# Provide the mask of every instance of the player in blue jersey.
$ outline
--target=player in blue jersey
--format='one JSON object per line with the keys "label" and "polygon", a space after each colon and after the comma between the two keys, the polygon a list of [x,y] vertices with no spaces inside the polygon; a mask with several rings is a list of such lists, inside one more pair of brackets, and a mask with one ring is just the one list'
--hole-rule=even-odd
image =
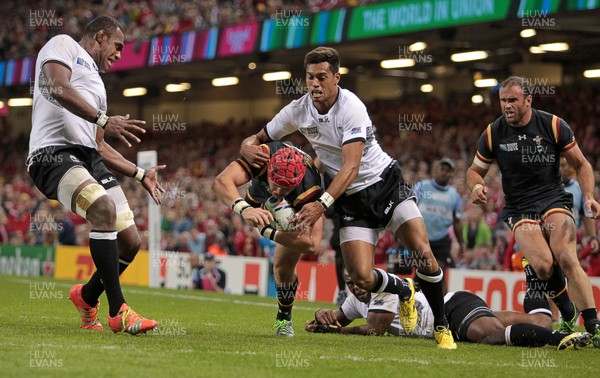
{"label": "player in blue jersey", "polygon": [[573,209],[573,213],[576,229],[579,229],[582,223],[584,227],[586,235],[591,238],[589,242],[593,243],[592,247],[595,251],[598,247],[598,243],[595,238],[597,234],[596,231],[596,222],[588,212],[586,215],[584,196],[578,181],[574,177],[574,170],[564,157],[560,159],[560,169],[561,179],[566,191],[573,195],[573,201],[574,205]]}
{"label": "player in blue jersey", "polygon": [[[519,248],[541,280],[528,283],[528,289],[533,282],[537,291],[541,291],[552,298],[561,312],[564,321],[573,325],[577,318],[577,310],[581,310],[586,330],[594,336],[594,345],[600,348],[600,326],[590,282],[580,265],[576,253],[576,231],[572,213],[573,196],[564,190],[559,171],[561,153],[576,171],[585,201],[585,210],[595,218],[600,215],[600,205],[594,198],[594,177],[592,167],[583,155],[568,124],[555,115],[532,108],[531,89],[527,81],[519,77],[510,77],[502,83],[499,93],[502,115],[487,127],[480,137],[475,158],[467,173],[467,185],[472,190],[471,199],[474,204],[487,203],[487,190],[484,179],[492,163],[496,161],[500,169],[505,200],[503,219],[512,230]],[[573,307],[568,297],[565,280],[562,271],[569,281],[570,293],[577,308]],[[558,264],[559,269],[555,268],[554,261]]]}
{"label": "player in blue jersey", "polygon": [[[459,255],[462,251],[463,240],[460,222],[462,211],[462,205],[460,195],[454,186],[450,185],[450,181],[454,175],[455,165],[451,159],[445,158],[433,164],[433,178],[418,182],[413,189],[418,199],[418,206],[425,223],[430,245],[436,260],[446,276],[446,269],[454,266],[451,254],[452,242],[449,233],[450,226],[452,226],[460,247]],[[447,293],[447,281],[443,280],[443,293]]]}

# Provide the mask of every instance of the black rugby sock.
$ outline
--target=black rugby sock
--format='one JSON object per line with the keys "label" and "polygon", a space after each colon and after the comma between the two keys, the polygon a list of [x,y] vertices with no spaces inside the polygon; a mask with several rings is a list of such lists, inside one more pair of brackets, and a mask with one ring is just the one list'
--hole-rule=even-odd
{"label": "black rugby sock", "polygon": [[388,273],[381,269],[375,268],[373,271],[377,278],[376,285],[371,292],[379,293],[384,292],[388,293],[397,294],[401,300],[406,300],[410,298],[411,294],[411,290],[409,285],[407,281],[396,276]]}
{"label": "black rugby sock", "polygon": [[116,235],[116,231],[105,231],[91,230],[89,239],[91,256],[102,280],[109,304],[109,315],[112,317],[116,316],[121,306],[125,301],[121,289],[119,279],[119,264],[118,249]]}
{"label": "black rugby sock", "polygon": [[529,262],[524,268],[526,276],[527,288],[536,300],[541,300],[547,295],[555,303],[559,310],[564,321],[565,320],[570,321],[576,317],[576,308],[569,296],[566,287],[566,278],[558,266],[554,266],[552,274],[549,280],[546,281],[540,280],[537,274]]}
{"label": "black rugby sock", "polygon": [[597,312],[595,308],[590,308],[582,311],[581,314],[584,321],[584,326],[586,331],[594,335],[600,328],[600,321],[597,317]]}
{"label": "black rugby sock", "polygon": [[577,314],[575,305],[570,298],[566,286],[566,279],[563,273],[558,266],[554,266],[552,275],[548,281],[549,296],[557,306],[564,320],[570,321],[574,319]]}
{"label": "black rugby sock", "polygon": [[278,302],[278,307],[277,320],[291,320],[292,312],[293,305],[298,285],[298,280],[297,275],[292,283],[282,283],[276,285],[276,291]]}
{"label": "black rugby sock", "polygon": [[528,289],[525,293],[523,302],[524,312],[529,314],[530,313],[544,313],[550,317],[552,316],[552,312],[545,294],[544,293]]}
{"label": "black rugby sock", "polygon": [[420,280],[419,282],[421,290],[425,296],[432,310],[434,317],[434,327],[441,326],[448,327],[448,323],[445,314],[445,308],[443,290],[443,273],[440,267],[438,271],[432,274],[420,272],[418,269],[416,273]]}
{"label": "black rugby sock", "polygon": [[338,288],[340,292],[346,290],[346,285],[343,272],[344,271],[344,267],[343,258],[340,250],[339,254],[337,249],[336,251],[336,255],[335,259],[336,265],[336,275],[338,284]]}
{"label": "black rugby sock", "polygon": [[564,337],[568,335],[568,334],[550,330],[546,328],[533,324],[527,323],[519,323],[507,327],[505,333],[506,344],[510,346],[535,347],[541,347],[547,345],[552,345],[557,346]]}
{"label": "black rugby sock", "polygon": [[[83,286],[82,291],[82,297],[86,303],[87,303],[91,306],[95,306],[100,296],[104,291],[104,286],[102,280],[97,269],[87,283]],[[119,276],[125,271],[131,262],[128,262],[122,259],[119,259]]]}

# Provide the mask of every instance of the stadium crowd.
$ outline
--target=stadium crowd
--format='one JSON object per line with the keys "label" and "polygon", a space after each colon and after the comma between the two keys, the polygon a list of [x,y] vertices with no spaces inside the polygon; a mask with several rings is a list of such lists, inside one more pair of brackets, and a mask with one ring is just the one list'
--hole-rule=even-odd
{"label": "stadium crowd", "polygon": [[8,0],[0,3],[0,10],[7,21],[0,24],[0,60],[13,59],[36,55],[45,42],[56,34],[67,34],[73,36],[80,36],[86,24],[99,15],[110,15],[119,20],[125,28],[126,40],[139,40],[163,34],[196,30],[273,18],[277,18],[329,9],[336,7],[345,7],[374,2],[370,0],[229,0],[225,1],[209,0],[158,0],[136,1],[102,0],[76,0],[70,1],[58,0],[26,1]]}
{"label": "stadium crowd", "polygon": [[[519,251],[510,232],[500,219],[503,202],[500,177],[494,165],[486,179],[490,192],[487,196],[491,199],[485,207],[469,204],[469,190],[464,185],[465,173],[475,149],[475,144],[484,127],[500,113],[496,105],[472,104],[466,100],[451,100],[447,105],[437,100],[413,99],[406,101],[373,101],[368,106],[380,142],[385,150],[400,162],[407,182],[412,184],[431,177],[431,162],[443,157],[450,157],[456,164],[456,173],[453,182],[462,198],[463,212],[462,224],[465,229],[471,228],[472,240],[465,239],[465,252],[459,256],[455,244],[454,253],[456,267],[467,269],[511,270],[520,268],[520,258],[510,258]],[[260,129],[268,120],[259,120],[236,122],[232,121],[222,124],[205,122],[180,132],[153,131],[143,135],[140,150],[157,149],[160,163],[168,166],[160,180],[166,192],[163,198],[161,247],[166,250],[197,253],[227,254],[269,257],[274,247],[261,237],[256,230],[243,223],[239,216],[218,203],[210,187],[215,176],[224,169],[233,156],[238,156],[242,136],[238,130],[245,130],[247,134]],[[90,227],[82,218],[67,212],[59,204],[47,201],[33,186],[25,171],[24,164],[28,144],[27,137],[21,135],[16,138],[2,138],[0,145],[0,243],[43,245],[65,244],[86,245]],[[600,128],[594,127],[600,121],[600,90],[590,87],[580,88],[560,88],[553,97],[535,98],[534,107],[561,114],[570,124],[585,155],[595,168],[600,166]],[[134,211],[136,223],[143,236],[143,248],[147,247],[147,228],[148,200],[144,189],[134,180],[121,177],[120,181]],[[390,234],[382,234],[377,247],[376,263],[385,264],[401,248]],[[589,274],[599,275],[600,256],[590,252],[584,234],[579,243],[582,264]],[[329,244],[332,223],[327,221],[319,262],[333,262],[334,254]],[[136,161],[136,149],[129,149],[114,139],[111,143],[129,160]],[[301,135],[293,135],[291,139],[312,155],[310,146]],[[402,122],[417,122],[423,124],[418,129],[402,126]],[[600,171],[595,169],[597,194],[600,187]],[[0,118],[4,130],[11,131],[6,118]]]}

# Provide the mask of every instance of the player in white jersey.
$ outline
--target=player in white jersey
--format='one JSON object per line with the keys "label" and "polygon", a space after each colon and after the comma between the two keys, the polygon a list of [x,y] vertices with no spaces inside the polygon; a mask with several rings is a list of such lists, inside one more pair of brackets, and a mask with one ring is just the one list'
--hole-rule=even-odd
{"label": "player in white jersey", "polygon": [[119,275],[133,259],[141,244],[130,208],[124,194],[108,167],[122,174],[136,178],[159,204],[162,188],[157,180],[157,171],[165,166],[159,166],[145,171],[126,159],[104,141],[104,133],[117,137],[130,146],[129,139],[139,142],[133,131],[145,132],[137,125],[144,125],[144,121],[129,119],[129,116],[107,116],[106,92],[99,73],[108,71],[111,65],[119,59],[124,43],[123,27],[112,17],[102,16],[95,19],[86,26],[83,37],[79,43],[66,35],[59,35],[49,40],[37,55],[29,154],[26,164],[28,172],[38,189],[49,199],[57,200],[65,207],[87,219],[92,225],[89,239],[91,255],[97,270],[86,285],[75,285],[70,289],[69,297],[80,313],[82,320],[81,327],[87,329],[104,329],[97,317],[100,294],[105,290],[109,304],[109,326],[114,332],[143,333],[155,327],[158,322],[143,318],[127,305],[121,291]]}
{"label": "player in white jersey", "polygon": [[[545,307],[534,309],[528,314],[509,311],[493,312],[481,298],[468,291],[449,292],[445,297],[446,315],[450,322],[450,329],[457,340],[484,344],[535,347],[550,345],[556,346],[558,350],[578,349],[591,343],[591,334],[584,332],[563,332],[551,330],[551,321],[548,303],[544,302]],[[432,311],[424,295],[420,291],[415,294],[415,302],[418,313],[418,325],[413,331],[408,332],[403,328],[398,315],[399,297],[389,293],[379,293],[375,295],[357,287],[346,273],[345,278],[350,294],[338,310],[318,309],[315,313],[315,319],[305,324],[305,331],[317,333],[332,333],[370,335],[380,336],[386,334],[409,337],[434,337],[434,324]],[[359,326],[348,327],[356,319],[366,319],[367,323]]]}
{"label": "player in white jersey", "polygon": [[365,106],[355,94],[338,86],[340,78],[338,52],[330,47],[318,47],[305,56],[306,81],[308,93],[284,107],[259,133],[243,140],[241,151],[246,160],[258,167],[265,164],[269,157],[257,145],[273,140],[278,140],[296,131],[302,133],[311,144],[323,166],[324,173],[333,179],[326,191],[318,200],[308,204],[296,215],[296,221],[305,232],[309,231],[326,210],[335,203],[334,209],[341,217],[340,241],[345,266],[353,280],[358,286],[370,292],[386,292],[396,294],[401,298],[400,312],[402,324],[409,331],[415,328],[417,323],[417,314],[414,304],[414,284],[411,279],[401,280],[380,269],[373,269],[373,255],[379,232],[388,227],[413,255],[418,265],[417,274],[423,282],[421,287],[431,306],[435,317],[435,337],[439,348],[448,349],[456,348],[445,318],[442,285],[443,274],[436,261],[429,246],[426,228],[416,204],[414,194],[405,183],[398,163],[381,149],[375,138],[372,124]]}

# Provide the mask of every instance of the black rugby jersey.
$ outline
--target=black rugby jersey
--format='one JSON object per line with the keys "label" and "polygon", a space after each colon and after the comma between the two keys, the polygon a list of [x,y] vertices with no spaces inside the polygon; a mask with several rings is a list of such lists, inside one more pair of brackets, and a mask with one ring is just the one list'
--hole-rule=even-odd
{"label": "black rugby jersey", "polygon": [[559,171],[560,155],[576,145],[574,135],[570,127],[565,121],[554,115],[543,111],[532,109],[532,116],[530,122],[524,127],[511,127],[502,115],[487,127],[480,137],[477,148],[477,156],[481,161],[490,164],[495,160],[500,168],[506,207],[510,209],[526,208],[528,204],[562,194],[564,190]]}
{"label": "black rugby jersey", "polygon": [[[301,209],[303,205],[313,201],[322,194],[321,177],[311,157],[307,154],[288,142],[275,141],[260,145],[268,150],[269,156],[272,157],[276,151],[286,147],[290,147],[301,153],[305,156],[306,173],[301,183],[285,198],[290,205],[297,211]],[[268,183],[267,164],[259,169],[252,166],[242,157],[236,160],[244,169],[252,179],[246,194],[246,201],[255,207],[259,207],[263,203],[271,196]]]}

